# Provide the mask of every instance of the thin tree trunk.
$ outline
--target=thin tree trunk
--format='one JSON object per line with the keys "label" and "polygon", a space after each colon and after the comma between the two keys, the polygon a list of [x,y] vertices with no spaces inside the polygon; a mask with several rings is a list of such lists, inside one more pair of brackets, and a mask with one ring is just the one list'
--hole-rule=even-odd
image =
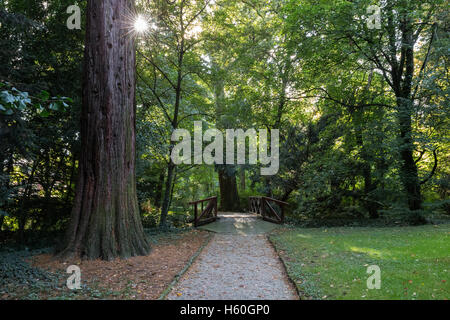
{"label": "thin tree trunk", "polygon": [[376,185],[372,179],[371,160],[367,151],[367,147],[364,142],[363,136],[364,116],[363,110],[359,109],[350,111],[352,116],[355,128],[355,137],[356,143],[360,148],[360,155],[362,164],[362,168],[361,173],[364,180],[364,192],[366,200],[364,200],[364,206],[368,212],[370,218],[375,219],[379,217],[378,208],[377,202],[373,201],[371,193],[376,189]]}
{"label": "thin tree trunk", "polygon": [[[2,198],[6,198],[6,195],[9,189],[7,181],[4,181],[0,179],[0,199]],[[5,176],[4,169],[4,159],[3,151],[0,151],[0,178],[4,179],[3,178],[4,174]],[[4,216],[2,215],[0,215],[0,233],[2,230],[2,228],[4,220]],[[1,211],[4,204],[3,202],[0,202],[0,211]],[[5,192],[6,194],[2,194],[1,192]],[[0,141],[1,143],[1,138]]]}
{"label": "thin tree trunk", "polygon": [[[169,150],[169,159],[168,174],[166,182],[166,186],[163,201],[161,213],[160,223],[160,227],[164,227],[166,226],[168,211],[169,211],[171,190],[172,188],[174,170],[176,165],[172,162],[171,155],[175,142],[171,140]],[[181,99],[183,74],[182,70],[184,55],[184,38],[182,38],[180,42],[180,49],[178,57],[178,64],[177,83],[175,93],[175,98],[174,113],[172,121],[172,129],[175,130],[178,128],[178,119]]]}
{"label": "thin tree trunk", "polygon": [[20,244],[25,244],[25,229],[28,218],[28,211],[29,201],[31,194],[33,190],[34,177],[39,161],[39,157],[34,161],[33,165],[24,193],[20,201],[19,213],[18,222],[18,238]]}
{"label": "thin tree trunk", "polygon": [[155,199],[155,207],[160,208],[161,206],[161,200],[163,196],[164,178],[165,178],[164,171],[163,169],[160,174],[159,179],[157,186],[156,194]]}
{"label": "thin tree trunk", "polygon": [[165,187],[164,195],[161,212],[160,223],[160,227],[165,227],[167,224],[167,217],[169,209],[170,201],[170,196],[173,177],[174,173],[175,165],[172,161],[170,161],[168,166],[166,182]]}
{"label": "thin tree trunk", "polygon": [[242,168],[240,170],[240,186],[241,192],[245,192],[246,184],[245,178],[246,180],[245,170],[246,169]]}
{"label": "thin tree trunk", "polygon": [[177,169],[175,166],[175,171],[173,179],[173,181],[170,194],[169,201],[169,207],[171,206],[173,197],[174,189],[177,178]]}
{"label": "thin tree trunk", "polygon": [[115,257],[127,258],[132,256],[148,254],[150,248],[143,231],[136,194],[135,161],[135,52],[133,37],[127,29],[129,17],[127,13],[134,12],[134,0],[89,0],[87,7],[87,18],[81,130],[81,153],[75,198],[70,222],[66,235],[64,248],[60,253],[60,257],[65,258],[73,255],[93,259],[99,258],[112,261]]}
{"label": "thin tree trunk", "polygon": [[72,186],[75,176],[76,162],[76,158],[75,154],[72,154],[72,165],[70,171],[71,172],[70,175],[69,182],[67,186],[67,189],[65,199],[65,203],[68,204],[71,197],[73,191]]}

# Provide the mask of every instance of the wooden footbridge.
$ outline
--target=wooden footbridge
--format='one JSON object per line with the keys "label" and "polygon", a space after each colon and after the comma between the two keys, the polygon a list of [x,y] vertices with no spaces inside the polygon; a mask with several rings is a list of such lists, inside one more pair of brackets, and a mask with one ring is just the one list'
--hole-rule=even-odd
{"label": "wooden footbridge", "polygon": [[[262,196],[251,196],[248,201],[249,209],[248,214],[255,214],[264,220],[270,222],[280,224],[284,222],[284,207],[288,205],[288,203],[273,198]],[[216,196],[190,202],[189,204],[194,206],[194,217],[192,221],[195,227],[216,221],[218,218],[218,213],[217,196]]]}

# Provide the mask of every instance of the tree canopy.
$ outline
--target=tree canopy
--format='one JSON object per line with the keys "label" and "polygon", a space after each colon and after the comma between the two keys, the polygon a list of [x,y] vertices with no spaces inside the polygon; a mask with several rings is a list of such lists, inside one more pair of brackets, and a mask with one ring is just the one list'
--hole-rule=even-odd
{"label": "tree canopy", "polygon": [[[129,40],[135,51],[135,99],[124,112],[135,113],[135,118],[120,118],[126,128],[119,134],[132,135],[135,127],[136,153],[132,137],[124,146],[136,162],[134,187],[137,195],[136,210],[145,228],[183,226],[193,219],[189,201],[219,195],[219,209],[226,211],[245,211],[249,195],[267,195],[290,203],[287,215],[291,220],[338,218],[374,218],[397,216],[412,223],[423,223],[431,213],[450,214],[449,91],[449,14],[446,0],[392,0],[383,1],[309,0],[141,0],[125,1],[134,8],[122,11],[116,18],[132,28],[138,17],[144,21],[141,28],[117,29],[116,45]],[[0,3],[0,232],[24,243],[38,233],[56,233],[68,227],[75,195],[79,167],[88,146],[82,143],[82,127],[94,111],[84,112],[82,81],[84,52],[96,35],[98,24],[85,23],[91,9],[80,1],[82,28],[70,30],[66,27],[67,9],[74,1],[10,0]],[[177,142],[170,138],[176,129],[186,129],[194,135],[194,121],[202,122],[203,130],[254,129],[280,130],[279,169],[276,175],[261,176],[261,164],[175,164],[170,156]],[[92,98],[107,91],[101,81],[95,88],[96,72],[111,70],[106,66],[88,76]],[[99,55],[108,55],[107,43],[103,51],[97,52],[84,62],[85,69]],[[372,24],[375,12],[367,9],[374,5],[379,6],[378,24]],[[117,172],[110,171],[105,179],[115,179]],[[117,77],[124,71],[117,63]],[[119,199],[117,194],[102,204]],[[112,83],[111,90],[123,90]],[[126,54],[110,61],[121,61]],[[134,168],[129,159],[123,163]]]}

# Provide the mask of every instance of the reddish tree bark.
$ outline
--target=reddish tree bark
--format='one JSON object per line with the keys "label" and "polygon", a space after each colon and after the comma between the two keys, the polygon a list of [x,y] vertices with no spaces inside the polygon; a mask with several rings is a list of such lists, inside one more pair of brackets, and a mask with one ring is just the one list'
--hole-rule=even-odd
{"label": "reddish tree bark", "polygon": [[70,221],[65,240],[65,247],[60,254],[60,258],[74,255],[92,259],[99,258],[109,260],[119,257],[126,258],[137,255],[147,255],[150,249],[144,233],[139,212],[136,194],[135,167],[135,50],[133,38],[128,27],[132,24],[125,20],[129,13],[134,11],[134,0],[89,0],[87,7],[87,15],[83,91],[83,101],[81,121],[81,152],[76,192]]}
{"label": "reddish tree bark", "polygon": [[220,193],[220,211],[230,211],[228,212],[240,211],[240,203],[237,189],[236,174],[233,169],[229,170],[228,171],[225,165],[219,165],[218,168],[219,183]]}

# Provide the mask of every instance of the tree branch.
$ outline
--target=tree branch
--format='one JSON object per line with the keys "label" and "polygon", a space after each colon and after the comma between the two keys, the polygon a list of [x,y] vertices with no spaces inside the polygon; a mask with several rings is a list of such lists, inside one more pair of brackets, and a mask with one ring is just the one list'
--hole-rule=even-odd
{"label": "tree branch", "polygon": [[431,172],[430,173],[427,178],[421,181],[420,183],[421,185],[427,182],[434,174],[437,167],[438,161],[436,152],[437,148],[433,150],[434,161],[434,165]]}
{"label": "tree branch", "polygon": [[[156,92],[155,89],[148,85],[148,84],[144,78],[143,78],[139,72],[137,72],[138,77],[143,81],[152,92],[155,97],[157,100],[160,107],[163,111],[168,121],[173,124],[173,121],[168,113],[168,112],[164,104],[159,97]],[[144,103],[143,99],[141,94],[140,94],[142,102]]]}
{"label": "tree branch", "polygon": [[426,150],[422,150],[421,152],[420,150],[420,155],[419,156],[415,161],[416,164],[421,160]]}
{"label": "tree branch", "polygon": [[414,90],[414,92],[412,96],[413,100],[416,95],[421,82],[421,78],[425,69],[431,49],[433,41],[435,36],[437,25],[435,22],[433,25],[432,32],[429,44],[426,55],[423,62],[419,72],[418,79],[418,81]]}
{"label": "tree branch", "polygon": [[161,68],[151,59],[146,56],[141,52],[138,50],[137,49],[138,54],[140,54],[146,61],[150,62],[150,64],[156,68],[169,83],[174,89],[176,89],[176,85],[175,85]]}

